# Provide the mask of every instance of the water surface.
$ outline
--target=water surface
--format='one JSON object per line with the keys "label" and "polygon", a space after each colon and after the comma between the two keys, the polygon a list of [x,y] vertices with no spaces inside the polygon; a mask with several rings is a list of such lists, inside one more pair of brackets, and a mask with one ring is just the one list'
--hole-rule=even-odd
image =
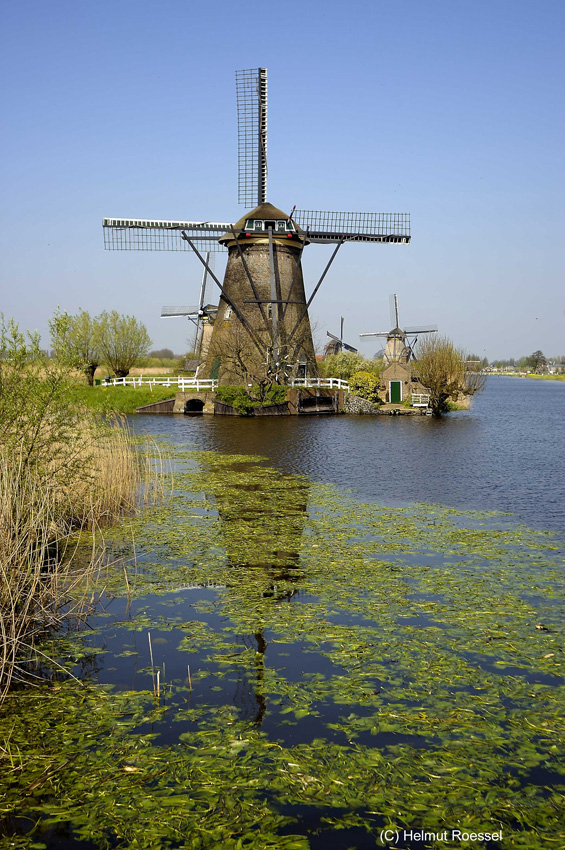
{"label": "water surface", "polygon": [[286,472],[306,474],[317,480],[355,489],[361,498],[387,503],[428,502],[463,508],[505,511],[532,525],[563,530],[565,526],[565,382],[493,376],[487,379],[485,391],[474,398],[471,411],[453,413],[438,420],[430,416],[379,417],[284,417],[240,419],[216,417],[173,417],[139,416],[131,419],[135,428],[147,433],[168,438],[176,445],[230,453],[256,453],[265,456],[270,464]]}
{"label": "water surface", "polygon": [[50,650],[78,682],[54,668],[51,685],[16,697],[0,715],[0,743],[11,758],[0,846],[64,848],[194,848],[198,850],[346,850],[382,846],[381,829],[400,829],[397,846],[418,850],[446,845],[404,837],[403,829],[441,832],[457,827],[503,835],[472,846],[495,848],[544,846],[546,839],[565,845],[561,803],[565,792],[564,647],[565,597],[563,562],[565,384],[493,377],[470,411],[444,417],[302,417],[247,419],[212,417],[132,416],[134,430],[167,440],[175,473],[174,497],[107,535],[111,558],[100,609],[76,632],[54,643]]}

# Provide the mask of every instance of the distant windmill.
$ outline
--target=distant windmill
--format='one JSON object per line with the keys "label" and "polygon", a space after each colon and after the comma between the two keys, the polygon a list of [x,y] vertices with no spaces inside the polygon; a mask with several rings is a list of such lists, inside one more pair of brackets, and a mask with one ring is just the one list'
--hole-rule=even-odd
{"label": "distant windmill", "polygon": [[214,256],[208,251],[205,258],[206,264],[203,270],[199,301],[198,305],[192,306],[163,306],[161,313],[161,318],[166,318],[185,317],[195,325],[194,341],[192,347],[194,352],[199,359],[205,353],[204,349],[204,332],[205,326],[208,321],[213,321],[217,312],[217,306],[205,304],[206,290],[208,275],[208,268],[213,269],[214,265]]}
{"label": "distant windmill", "polygon": [[386,346],[384,352],[383,359],[386,366],[396,362],[406,363],[415,358],[414,351],[419,335],[438,332],[437,325],[423,325],[401,329],[399,319],[397,294],[390,295],[391,323],[393,327],[390,331],[363,333],[359,337],[386,337]]}
{"label": "distant windmill", "polygon": [[351,353],[357,353],[358,349],[344,342],[343,340],[344,318],[341,316],[340,327],[340,336],[338,337],[332,334],[328,330],[327,335],[331,341],[326,344],[324,352],[325,356],[337,354],[345,350]]}
{"label": "distant windmill", "polygon": [[[410,214],[329,212],[296,210],[289,215],[266,202],[267,166],[267,72],[265,68],[235,72],[238,114],[239,202],[248,205],[257,202],[257,206],[235,223],[202,221],[168,221],[149,219],[103,218],[105,248],[112,250],[193,250],[221,291],[218,312],[214,322],[208,355],[200,376],[220,377],[226,383],[234,382],[227,361],[227,353],[244,338],[247,345],[240,348],[250,375],[261,373],[272,380],[283,382],[300,373],[317,374],[308,310],[342,244],[348,242],[408,244],[410,240]],[[306,300],[301,263],[303,248],[310,243],[335,244],[335,249],[311,295]],[[228,260],[223,283],[218,279],[201,252],[228,250]]]}

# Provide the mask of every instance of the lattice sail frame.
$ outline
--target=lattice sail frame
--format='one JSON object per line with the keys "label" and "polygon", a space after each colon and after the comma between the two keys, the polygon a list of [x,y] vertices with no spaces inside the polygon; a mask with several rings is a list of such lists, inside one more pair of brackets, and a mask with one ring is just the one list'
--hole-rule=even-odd
{"label": "lattice sail frame", "polygon": [[267,68],[252,69],[236,71],[236,89],[238,124],[238,203],[252,207],[266,202],[267,178]]}
{"label": "lattice sail frame", "polygon": [[212,222],[174,221],[103,218],[104,243],[106,250],[171,251],[192,251],[191,247],[182,237],[183,231],[194,241],[200,253],[211,252],[221,252],[226,249],[217,240],[233,226],[228,223]]}
{"label": "lattice sail frame", "polygon": [[[103,218],[104,246],[108,250],[172,251],[192,251],[191,247],[182,237],[182,231],[193,241],[200,252],[221,252],[226,249],[218,241],[223,234],[233,229],[234,225],[226,222],[167,221],[159,220],[114,218]],[[302,229],[307,242],[335,244],[345,235],[345,241],[406,244],[410,242],[410,215],[406,213],[358,213],[298,210],[294,214],[293,219]],[[238,231],[237,235],[245,242],[245,231]]]}
{"label": "lattice sail frame", "polygon": [[311,242],[337,242],[343,234],[347,241],[361,241],[408,244],[411,238],[410,227],[410,213],[374,213],[296,210],[293,216],[294,221],[304,230],[308,230],[308,237]]}

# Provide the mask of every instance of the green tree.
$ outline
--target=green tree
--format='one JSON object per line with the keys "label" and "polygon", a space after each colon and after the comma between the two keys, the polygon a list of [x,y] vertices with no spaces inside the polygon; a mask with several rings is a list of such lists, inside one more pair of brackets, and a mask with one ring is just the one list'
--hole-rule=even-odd
{"label": "green tree", "polygon": [[341,352],[335,355],[330,355],[323,361],[319,365],[319,370],[322,377],[330,377],[339,378],[343,380],[349,380],[354,373],[362,371],[368,372],[372,374],[379,375],[382,370],[382,360],[367,360],[357,353]]}
{"label": "green tree", "polygon": [[529,355],[525,360],[525,364],[534,372],[538,372],[547,365],[547,360],[542,351],[538,350]]}
{"label": "green tree", "polygon": [[100,322],[98,318],[91,317],[89,313],[81,309],[76,315],[71,315],[57,311],[49,324],[51,336],[51,343],[55,356],[60,362],[81,370],[85,374],[88,384],[93,386],[95,370],[102,361],[100,330]]}
{"label": "green tree", "polygon": [[480,363],[469,361],[464,352],[456,348],[448,337],[437,337],[423,340],[418,347],[415,368],[417,375],[430,394],[430,406],[434,415],[440,416],[449,409],[449,401],[455,401],[460,395],[469,396],[481,390],[485,381],[484,375],[480,373]]}
{"label": "green tree", "polygon": [[147,355],[152,343],[146,328],[143,324],[131,316],[121,315],[116,311],[108,312],[104,311],[99,318],[100,349],[103,361],[110,367],[117,377],[125,377],[138,359]]}

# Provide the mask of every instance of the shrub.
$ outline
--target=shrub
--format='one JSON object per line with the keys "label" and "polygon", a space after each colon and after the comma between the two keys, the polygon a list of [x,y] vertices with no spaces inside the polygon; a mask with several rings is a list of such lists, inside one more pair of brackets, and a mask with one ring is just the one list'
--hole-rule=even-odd
{"label": "shrub", "polygon": [[272,383],[267,389],[258,385],[253,385],[250,389],[250,395],[257,405],[283,404],[286,400],[288,387],[284,385]]}
{"label": "shrub", "polygon": [[228,385],[218,387],[216,391],[216,400],[230,405],[242,415],[250,415],[255,408],[273,404],[282,404],[286,400],[287,386],[276,384],[271,384],[266,387],[259,385],[249,386],[249,391],[241,385],[236,386]]}
{"label": "shrub", "polygon": [[248,394],[246,390],[243,386],[232,386],[228,385],[218,387],[216,391],[216,400],[232,406],[236,410],[243,415],[248,415],[252,412],[255,405]]}
{"label": "shrub", "polygon": [[355,395],[368,400],[374,403],[380,404],[382,402],[379,396],[380,378],[372,372],[362,370],[353,374],[349,380],[350,392]]}

